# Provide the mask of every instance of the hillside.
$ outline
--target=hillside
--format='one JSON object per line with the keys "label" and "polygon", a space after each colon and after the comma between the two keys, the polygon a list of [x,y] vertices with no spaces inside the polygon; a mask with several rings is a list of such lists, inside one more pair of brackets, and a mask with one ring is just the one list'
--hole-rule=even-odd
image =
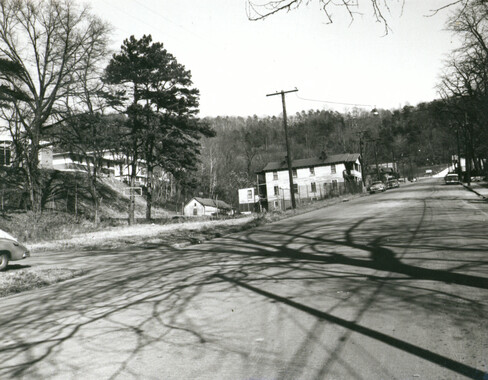
{"label": "hillside", "polygon": [[[0,228],[16,236],[23,241],[39,241],[67,237],[79,231],[93,231],[99,229],[93,225],[94,210],[92,198],[88,190],[88,183],[86,174],[73,172],[64,172],[53,170],[42,170],[42,214],[35,215],[25,207],[29,196],[23,184],[19,169],[11,168],[0,168]],[[101,201],[100,216],[102,226],[112,226],[123,225],[127,223],[129,198],[126,194],[127,185],[111,178],[104,178],[99,184],[99,193]],[[145,222],[146,202],[143,197],[136,197],[136,217],[139,222]],[[152,215],[154,219],[167,219],[175,213],[153,206]]]}

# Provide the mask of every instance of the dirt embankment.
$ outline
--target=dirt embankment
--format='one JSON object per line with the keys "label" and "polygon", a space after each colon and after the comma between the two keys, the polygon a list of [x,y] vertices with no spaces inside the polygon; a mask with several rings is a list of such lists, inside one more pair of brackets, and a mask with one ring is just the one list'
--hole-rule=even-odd
{"label": "dirt embankment", "polygon": [[139,225],[114,227],[100,231],[76,234],[70,238],[29,244],[26,245],[31,251],[36,252],[64,249],[79,247],[87,248],[92,247],[103,247],[107,248],[133,244],[162,244],[180,246],[187,244],[194,244],[230,233],[237,232],[254,226],[260,223],[258,217],[250,216],[236,219],[205,221],[190,221],[182,223],[165,224],[161,225],[155,224],[143,224]]}

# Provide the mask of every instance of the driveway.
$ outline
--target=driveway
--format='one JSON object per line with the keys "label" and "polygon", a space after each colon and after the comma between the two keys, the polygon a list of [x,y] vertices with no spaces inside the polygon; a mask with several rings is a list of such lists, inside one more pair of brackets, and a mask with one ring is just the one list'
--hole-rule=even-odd
{"label": "driveway", "polygon": [[301,215],[253,230],[178,250],[168,246],[140,246],[117,250],[46,253],[22,263],[34,266],[59,266],[86,269],[86,276],[43,289],[1,299],[0,322],[0,378],[119,379],[421,379],[487,378],[488,366],[488,204],[461,186],[446,186],[432,179]]}

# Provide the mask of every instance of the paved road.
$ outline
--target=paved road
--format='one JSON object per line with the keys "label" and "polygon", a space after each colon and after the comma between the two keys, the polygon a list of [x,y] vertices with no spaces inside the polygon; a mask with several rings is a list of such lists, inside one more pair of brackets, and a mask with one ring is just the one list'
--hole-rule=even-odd
{"label": "paved road", "polygon": [[446,186],[435,180],[428,180],[305,214],[246,233],[238,234],[181,250],[165,247],[139,247],[115,251],[53,253],[28,259],[31,266],[48,266],[55,262],[65,267],[86,269],[87,274],[81,278],[39,290],[1,299],[0,322],[0,378],[55,379],[421,379],[488,379],[488,203],[460,186]]}

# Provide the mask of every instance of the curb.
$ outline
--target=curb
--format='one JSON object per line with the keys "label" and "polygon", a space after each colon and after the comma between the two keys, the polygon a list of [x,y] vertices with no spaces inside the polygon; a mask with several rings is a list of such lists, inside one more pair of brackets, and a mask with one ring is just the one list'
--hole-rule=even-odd
{"label": "curb", "polygon": [[488,198],[478,192],[471,187],[462,183],[462,186],[468,190],[474,193],[479,196],[485,200],[487,200]]}

